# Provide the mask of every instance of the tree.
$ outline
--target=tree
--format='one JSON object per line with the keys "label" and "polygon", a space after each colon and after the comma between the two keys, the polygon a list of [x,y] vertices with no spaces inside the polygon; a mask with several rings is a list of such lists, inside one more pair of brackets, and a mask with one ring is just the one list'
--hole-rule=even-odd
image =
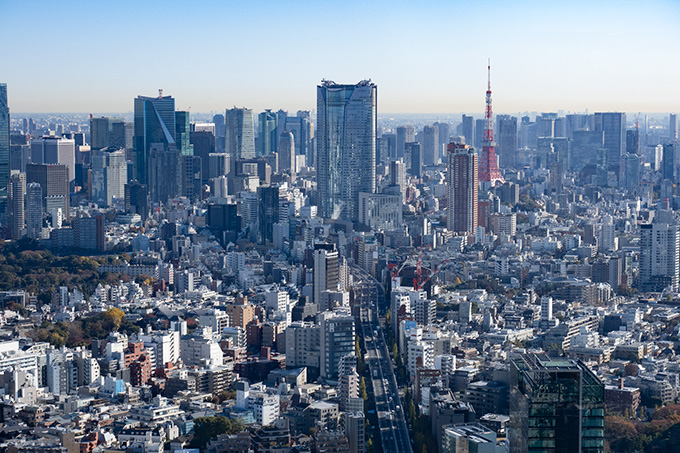
{"label": "tree", "polygon": [[366,402],[368,398],[367,394],[366,385],[364,377],[361,377],[360,386],[360,395],[362,399]]}
{"label": "tree", "polygon": [[244,430],[245,426],[241,419],[230,419],[226,417],[216,416],[200,417],[195,419],[194,432],[194,436],[191,445],[196,448],[203,450],[208,442],[213,438],[223,434],[235,434]]}
{"label": "tree", "polygon": [[374,453],[375,451],[375,447],[373,442],[372,439],[369,439],[367,443],[367,453]]}
{"label": "tree", "polygon": [[394,361],[396,362],[399,356],[398,351],[397,345],[395,342],[393,345],[392,352]]}
{"label": "tree", "polygon": [[637,365],[633,363],[629,363],[624,366],[624,370],[625,376],[637,376],[639,369]]}
{"label": "tree", "polygon": [[416,418],[416,409],[413,401],[412,399],[409,405],[409,419],[412,421],[410,422],[415,424]]}
{"label": "tree", "polygon": [[386,323],[388,326],[391,325],[391,320],[392,316],[391,309],[388,309],[387,313],[386,314]]}

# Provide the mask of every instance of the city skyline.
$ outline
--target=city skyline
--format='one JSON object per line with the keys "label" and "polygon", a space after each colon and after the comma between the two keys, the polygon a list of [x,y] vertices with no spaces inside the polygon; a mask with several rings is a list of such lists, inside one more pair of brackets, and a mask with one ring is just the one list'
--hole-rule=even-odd
{"label": "city skyline", "polygon": [[[2,7],[7,13],[0,18],[0,35],[9,45],[0,50],[2,60],[16,62],[5,68],[3,79],[11,88],[10,105],[12,112],[128,112],[135,96],[153,94],[160,87],[177,99],[179,109],[195,112],[219,111],[231,106],[243,106],[258,112],[270,107],[305,111],[314,105],[316,83],[324,78],[348,84],[369,78],[381,88],[377,111],[395,113],[481,112],[483,108],[483,91],[487,58],[491,58],[495,108],[498,113],[525,111],[676,111],[680,94],[671,88],[680,63],[669,57],[668,44],[680,37],[680,5],[667,1],[649,2],[642,8],[631,2],[603,2],[595,6],[575,1],[566,6],[527,1],[509,6],[496,1],[481,6],[435,1],[423,5],[374,3],[356,8],[350,1],[341,22],[332,6],[295,2],[282,5],[265,1],[257,5],[226,5],[209,2],[198,8],[153,2],[142,5],[121,5],[119,21],[107,21],[107,6],[73,2],[70,9],[35,1],[31,12],[35,23],[68,21],[78,25],[52,34],[48,25],[43,33],[9,19],[25,13],[26,4],[8,1]],[[27,58],[27,49],[44,49],[47,41],[54,48],[49,71],[44,71],[45,58]],[[186,55],[186,62],[170,71],[158,62],[163,55]],[[354,51],[351,61],[327,50],[341,43]],[[278,37],[283,47],[271,45]],[[186,32],[167,35],[173,29]]]}

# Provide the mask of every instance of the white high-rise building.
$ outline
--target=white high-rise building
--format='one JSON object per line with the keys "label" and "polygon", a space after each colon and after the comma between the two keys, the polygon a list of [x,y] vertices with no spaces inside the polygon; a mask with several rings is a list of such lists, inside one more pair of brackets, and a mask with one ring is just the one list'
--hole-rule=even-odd
{"label": "white high-rise building", "polygon": [[314,251],[314,293],[314,303],[320,304],[321,300],[321,293],[327,290],[334,291],[338,290],[339,277],[338,252],[332,246],[326,247],[323,245],[317,245]]}
{"label": "white high-rise building", "polygon": [[651,224],[640,225],[640,281],[643,291],[662,291],[669,286],[678,291],[680,264],[680,226],[659,221]]}
{"label": "white high-rise building", "polygon": [[226,147],[225,152],[233,159],[255,158],[255,150],[253,116],[252,110],[244,108],[233,108],[226,111],[225,119],[226,125]]}
{"label": "white high-rise building", "polygon": [[375,193],[376,175],[375,171],[376,159],[377,115],[377,86],[369,81],[363,81],[355,85],[340,85],[330,81],[323,81],[317,88],[317,175],[320,215],[327,218],[331,217],[353,220],[359,220],[359,192]]}

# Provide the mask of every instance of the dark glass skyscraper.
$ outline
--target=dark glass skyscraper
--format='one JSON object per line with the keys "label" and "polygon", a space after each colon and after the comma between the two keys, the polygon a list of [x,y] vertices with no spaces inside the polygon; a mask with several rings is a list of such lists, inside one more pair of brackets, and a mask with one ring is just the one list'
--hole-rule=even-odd
{"label": "dark glass skyscraper", "polygon": [[257,156],[263,156],[267,155],[277,150],[278,139],[277,126],[277,118],[275,113],[270,110],[266,110],[258,115],[258,143]]}
{"label": "dark glass skyscraper", "polygon": [[4,215],[6,211],[7,195],[7,189],[9,180],[10,172],[9,158],[10,154],[10,122],[7,89],[6,83],[0,83],[0,216]]}
{"label": "dark glass skyscraper", "polygon": [[376,184],[375,165],[376,159],[377,107],[377,86],[369,81],[363,81],[355,85],[340,85],[330,81],[324,81],[317,88],[317,178],[320,214],[324,217],[338,217],[351,220],[358,220],[359,212],[359,192],[374,193]]}
{"label": "dark glass skyscraper", "polygon": [[604,386],[597,376],[579,360],[573,360],[559,357],[553,358],[543,355],[528,354],[514,360],[510,368],[511,381],[510,412],[511,416],[509,434],[510,452],[593,453],[600,453],[604,451]]}
{"label": "dark glass skyscraper", "polygon": [[608,112],[604,113],[595,113],[596,130],[602,130],[604,133],[604,148],[606,149],[607,169],[610,171],[614,171],[618,174],[620,169],[621,159],[624,153],[626,142],[626,132],[625,128],[626,122],[626,118],[625,113],[615,112]]}
{"label": "dark glass skyscraper", "polygon": [[138,96],[134,103],[134,146],[136,157],[135,175],[137,180],[143,184],[149,184],[149,157],[152,143],[161,143],[165,148],[176,147],[175,99],[170,96],[163,96],[162,94],[157,97],[150,97]]}

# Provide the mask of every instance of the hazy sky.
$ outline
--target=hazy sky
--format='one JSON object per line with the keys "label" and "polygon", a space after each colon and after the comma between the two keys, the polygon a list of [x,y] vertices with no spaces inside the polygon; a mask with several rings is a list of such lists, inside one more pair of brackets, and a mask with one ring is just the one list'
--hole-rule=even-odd
{"label": "hazy sky", "polygon": [[350,84],[370,77],[378,86],[378,112],[479,112],[483,111],[487,57],[491,57],[494,112],[611,110],[660,112],[680,110],[680,0],[598,1],[375,1],[211,1],[79,0],[66,1],[0,0],[0,82],[6,82],[12,112],[128,112],[136,95],[156,95],[159,87],[176,98],[176,107],[202,113],[236,105],[260,110],[267,108],[292,110],[316,108],[316,86],[322,78]]}

